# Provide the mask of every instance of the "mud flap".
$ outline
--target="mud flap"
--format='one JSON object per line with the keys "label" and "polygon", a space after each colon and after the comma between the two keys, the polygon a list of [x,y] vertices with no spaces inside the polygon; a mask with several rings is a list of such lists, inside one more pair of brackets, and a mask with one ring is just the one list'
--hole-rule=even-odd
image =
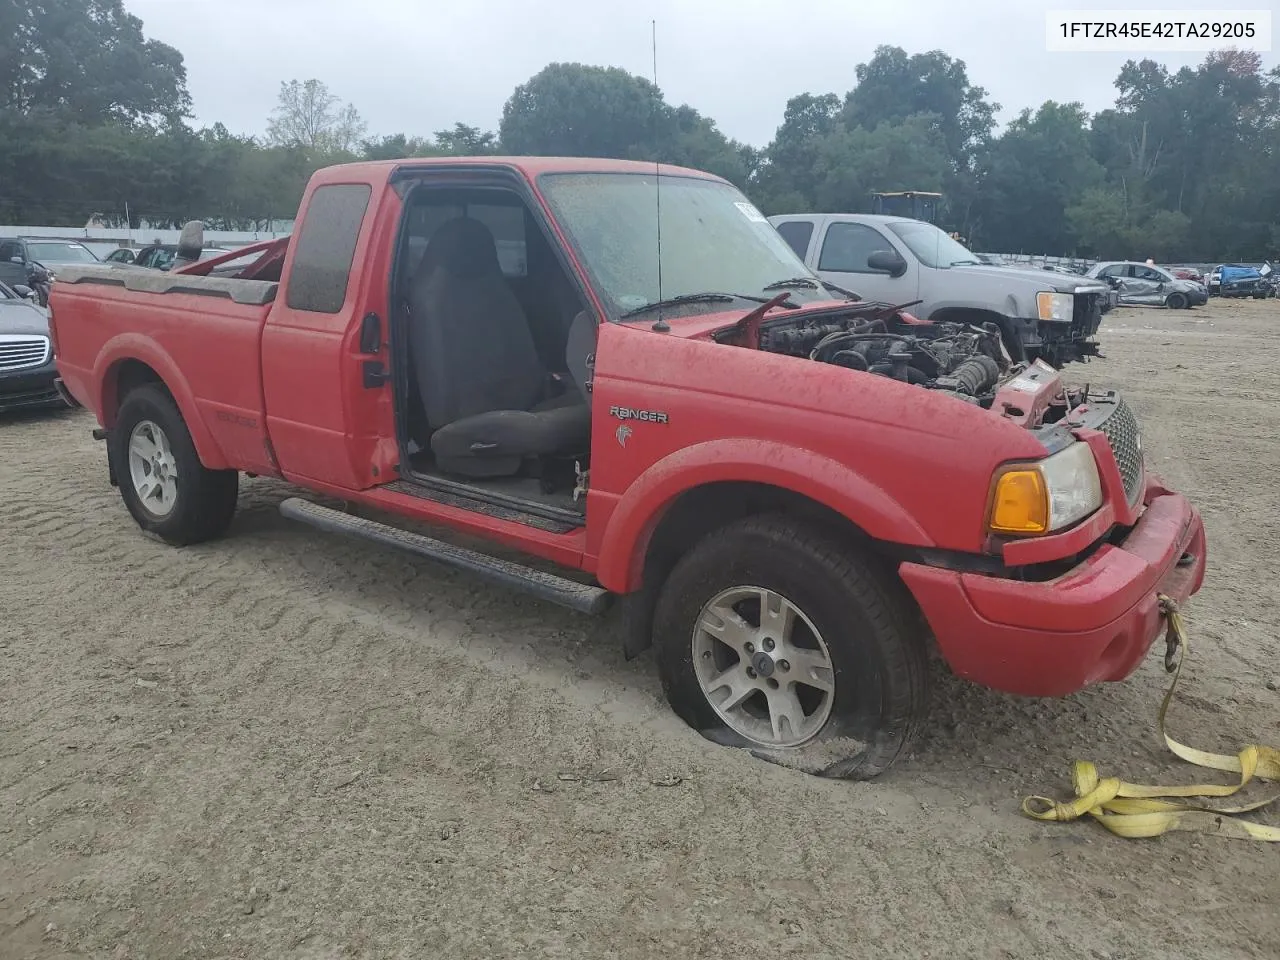
{"label": "mud flap", "polygon": [[99,428],[93,431],[93,439],[106,442],[108,479],[111,487],[119,487],[118,477],[111,445],[109,441],[109,434],[107,430]]}

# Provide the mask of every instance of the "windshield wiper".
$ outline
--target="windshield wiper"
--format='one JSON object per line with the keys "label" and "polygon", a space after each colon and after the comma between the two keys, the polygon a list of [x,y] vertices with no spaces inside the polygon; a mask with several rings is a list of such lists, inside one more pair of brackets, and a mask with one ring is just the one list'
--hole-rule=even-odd
{"label": "windshield wiper", "polygon": [[813,278],[803,277],[797,277],[795,278],[785,279],[773,282],[761,288],[766,291],[793,288],[819,289],[819,282]]}
{"label": "windshield wiper", "polygon": [[766,303],[770,301],[766,298],[751,295],[710,292],[702,292],[676,296],[649,303],[621,314],[620,319],[626,319],[656,309],[664,307],[695,303],[712,303],[717,302],[730,303],[736,300],[744,300],[760,303]]}
{"label": "windshield wiper", "polygon": [[968,260],[952,261],[948,266],[973,265],[984,265],[981,261],[972,259]]}
{"label": "windshield wiper", "polygon": [[825,281],[821,281],[822,286],[828,290],[844,296],[851,301],[858,302],[862,299],[859,295],[847,289],[832,283]]}

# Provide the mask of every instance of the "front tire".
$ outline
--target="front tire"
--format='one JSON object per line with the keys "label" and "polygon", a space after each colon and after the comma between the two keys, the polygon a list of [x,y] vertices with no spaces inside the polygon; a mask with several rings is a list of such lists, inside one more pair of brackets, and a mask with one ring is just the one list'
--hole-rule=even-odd
{"label": "front tire", "polygon": [[1177,310],[1189,308],[1190,304],[1188,297],[1181,293],[1171,293],[1166,300],[1166,306],[1172,310]]}
{"label": "front tire", "polygon": [[928,712],[928,669],[923,630],[903,587],[842,542],[812,524],[781,514],[744,518],[704,538],[677,563],[660,592],[655,613],[655,644],[664,692],[675,713],[710,740],[751,750],[757,756],[825,776],[864,780],[886,771],[910,745]]}
{"label": "front tire", "polygon": [[233,470],[209,470],[202,464],[180,412],[168,393],[156,385],[146,384],[131,391],[123,401],[110,436],[109,453],[124,503],[141,529],[174,546],[185,546],[217,538],[229,528],[238,501],[238,472]]}

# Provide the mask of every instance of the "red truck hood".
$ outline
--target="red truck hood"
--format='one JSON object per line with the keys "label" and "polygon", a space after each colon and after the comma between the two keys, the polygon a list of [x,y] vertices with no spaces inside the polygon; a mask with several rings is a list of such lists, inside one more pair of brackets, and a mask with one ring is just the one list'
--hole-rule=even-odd
{"label": "red truck hood", "polygon": [[[1028,428],[1040,427],[1050,406],[1065,399],[1065,385],[1059,372],[1049,365],[1037,360],[1022,372],[999,384],[990,412]],[[654,334],[694,340],[710,340],[715,334],[728,330],[738,323],[748,310],[738,309],[665,319],[670,330]],[[773,320],[784,314],[793,317],[812,310],[839,307],[848,303],[842,299],[806,303],[800,310],[790,311],[772,310],[767,317]],[[655,320],[646,318],[623,322],[627,326],[642,329],[651,328]]]}

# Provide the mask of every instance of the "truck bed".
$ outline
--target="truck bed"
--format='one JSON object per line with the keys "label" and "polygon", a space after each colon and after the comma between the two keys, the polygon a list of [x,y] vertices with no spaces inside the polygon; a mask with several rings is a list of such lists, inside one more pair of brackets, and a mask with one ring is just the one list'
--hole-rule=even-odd
{"label": "truck bed", "polygon": [[56,279],[57,299],[54,321],[59,372],[71,394],[96,414],[103,427],[113,426],[120,376],[147,376],[147,367],[167,384],[183,413],[204,462],[211,467],[233,467],[254,472],[275,472],[267,453],[261,373],[261,333],[278,288],[277,282],[188,275],[133,268],[91,265],[63,268]]}

